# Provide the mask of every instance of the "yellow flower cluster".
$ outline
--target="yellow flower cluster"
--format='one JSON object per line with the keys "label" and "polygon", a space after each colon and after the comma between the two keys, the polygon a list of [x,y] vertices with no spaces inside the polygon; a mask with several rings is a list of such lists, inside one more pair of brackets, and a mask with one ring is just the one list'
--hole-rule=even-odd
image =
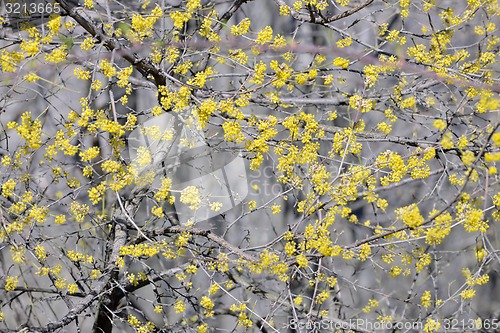
{"label": "yellow flower cluster", "polygon": [[35,248],[35,256],[36,256],[38,260],[42,261],[46,259],[47,258],[47,254],[46,250],[44,246],[40,244],[38,244]]}
{"label": "yellow flower cluster", "polygon": [[431,296],[431,292],[428,290],[427,290],[422,294],[421,298],[421,302],[422,306],[426,308],[431,306],[431,300],[432,300]]}
{"label": "yellow flower cluster", "polygon": [[348,60],[344,58],[338,57],[334,59],[333,60],[333,65],[339,67],[344,68],[342,69],[347,69],[348,66],[349,68],[349,60]]}
{"label": "yellow flower cluster", "polygon": [[169,196],[170,191],[172,183],[172,180],[169,178],[162,178],[162,183],[160,187],[157,191],[154,196],[155,199],[159,201],[166,200],[168,199],[171,204],[174,202],[175,198],[174,196]]}
{"label": "yellow flower cluster", "polygon": [[15,180],[14,180],[10,178],[3,184],[2,185],[2,197],[3,195],[6,199],[7,198],[13,195],[16,184]]}
{"label": "yellow flower cluster", "polygon": [[426,322],[424,326],[424,331],[428,333],[430,333],[435,332],[439,330],[441,326],[441,323],[437,320],[434,319],[430,317],[426,320]]}
{"label": "yellow flower cluster", "polygon": [[18,282],[18,276],[7,276],[5,280],[5,284],[4,288],[6,291],[10,291],[14,290],[17,286]]}
{"label": "yellow flower cluster", "polygon": [[25,264],[26,262],[26,248],[19,246],[11,246],[10,250],[12,259],[15,263],[20,264]]}
{"label": "yellow flower cluster", "polygon": [[466,299],[470,299],[474,297],[476,293],[477,292],[473,289],[468,288],[464,290],[463,290],[460,295],[464,300]]}
{"label": "yellow flower cluster", "polygon": [[277,60],[272,60],[270,63],[270,68],[274,70],[276,79],[272,82],[272,85],[277,88],[281,88],[283,86],[287,83],[287,80],[291,78],[293,73],[293,69],[291,67],[284,63],[279,64]]}
{"label": "yellow flower cluster", "polygon": [[84,219],[86,215],[90,212],[90,208],[88,205],[80,203],[76,201],[73,201],[70,206],[70,212],[77,222],[83,222]]}
{"label": "yellow flower cluster", "polygon": [[227,121],[223,123],[224,137],[225,140],[230,142],[235,141],[233,142],[241,143],[245,138],[244,134],[242,132],[241,126],[238,122],[234,121],[234,122]]}
{"label": "yellow flower cluster", "polygon": [[35,82],[39,80],[40,78],[37,74],[33,73],[30,73],[28,74],[23,77],[26,81],[27,82]]}
{"label": "yellow flower cluster", "polygon": [[264,76],[266,72],[267,68],[267,66],[261,59],[254,67],[254,73],[252,77],[249,82],[255,84],[262,84],[264,81]]}
{"label": "yellow flower cluster", "polygon": [[337,47],[342,48],[344,48],[350,46],[352,44],[353,40],[351,36],[348,37],[343,39],[338,40],[336,43]]}
{"label": "yellow flower cluster", "polygon": [[246,34],[249,30],[251,22],[249,18],[246,18],[244,19],[236,25],[233,25],[231,28],[231,33],[236,36],[238,36]]}
{"label": "yellow flower cluster", "polygon": [[248,328],[252,326],[252,322],[247,316],[245,312],[247,309],[247,307],[245,303],[240,303],[239,305],[237,304],[232,304],[229,309],[231,311],[236,312],[240,312],[238,318],[238,326],[244,327]]}
{"label": "yellow flower cluster", "polygon": [[92,77],[91,76],[89,71],[82,70],[80,67],[76,67],[74,70],[74,75],[79,79],[84,80],[88,80]]}
{"label": "yellow flower cluster", "polygon": [[201,206],[202,201],[201,201],[199,188],[195,186],[188,186],[181,192],[180,201],[185,204],[188,205],[191,210],[198,210]]}
{"label": "yellow flower cluster", "polygon": [[31,112],[25,112],[21,117],[21,125],[17,126],[16,130],[21,137],[27,142],[27,147],[32,149],[36,149],[40,148],[42,144],[41,140],[42,132],[41,128],[42,126],[41,121],[38,119],[33,120],[31,117]]}
{"label": "yellow flower cluster", "polygon": [[24,51],[28,57],[31,57],[37,54],[40,50],[40,46],[39,41],[38,39],[34,40],[25,40],[23,39],[20,45],[20,49]]}
{"label": "yellow flower cluster", "polygon": [[117,74],[118,81],[117,82],[118,87],[119,87],[123,88],[127,86],[129,82],[128,83],[128,78],[129,78],[133,71],[133,67],[131,66],[130,66],[119,71]]}
{"label": "yellow flower cluster", "polygon": [[371,249],[368,243],[364,243],[366,244],[361,245],[358,256],[360,261],[364,261],[368,259],[371,254]]}
{"label": "yellow flower cluster", "polygon": [[228,53],[231,58],[232,59],[241,64],[246,64],[248,60],[248,55],[241,49],[238,49],[234,50],[229,50]]}
{"label": "yellow flower cluster", "polygon": [[[452,217],[449,212],[444,212],[444,213],[434,218],[435,222],[433,226],[427,229],[425,234],[426,236],[426,243],[430,245],[434,245],[439,244],[443,241],[444,238],[448,236],[451,231]],[[430,216],[437,214],[437,210],[433,210],[429,215]]]}
{"label": "yellow flower cluster", "polygon": [[360,153],[362,149],[362,144],[358,142],[355,136],[351,127],[346,127],[341,131],[337,131],[334,135],[332,149],[329,154],[330,157],[332,157],[336,154],[338,154],[342,157],[346,157],[349,152],[356,155]]}
{"label": "yellow flower cluster", "polygon": [[214,304],[212,300],[208,297],[203,295],[200,301],[200,306],[204,308],[204,314],[208,317],[212,317],[214,314],[213,307],[214,309]]}
{"label": "yellow flower cluster", "polygon": [[3,49],[1,53],[0,60],[0,65],[2,69],[2,71],[7,72],[15,72],[17,68],[16,67],[24,58],[24,57],[23,53],[14,51],[10,52],[5,49]]}
{"label": "yellow flower cluster", "polygon": [[178,299],[177,299],[174,306],[174,309],[176,313],[183,313],[186,309],[186,305],[182,300]]}
{"label": "yellow flower cluster", "polygon": [[142,322],[133,315],[129,314],[127,318],[127,322],[134,328],[136,332],[141,333],[151,333],[157,330],[154,324],[154,323],[149,321],[143,324]]}
{"label": "yellow flower cluster", "polygon": [[91,37],[87,37],[89,38],[85,38],[81,44],[80,47],[83,51],[87,51],[93,48],[95,44],[94,39]]}
{"label": "yellow flower cluster", "polygon": [[41,207],[37,205],[33,205],[29,212],[28,218],[34,220],[39,223],[44,223],[45,219],[49,212],[49,209],[46,207]]}
{"label": "yellow flower cluster", "polygon": [[91,202],[94,205],[98,203],[103,199],[106,188],[104,184],[102,183],[94,187],[90,188],[88,191],[88,195],[89,199]]}
{"label": "yellow flower cluster", "polygon": [[66,254],[69,259],[74,262],[84,262],[90,264],[91,264],[94,262],[94,258],[92,256],[78,252],[77,252],[73,250],[69,250]]}
{"label": "yellow flower cluster", "polygon": [[210,99],[206,99],[208,100],[203,101],[198,108],[197,107],[196,114],[200,125],[203,129],[207,124],[209,119],[212,115],[217,109],[217,104],[214,100]]}
{"label": "yellow flower cluster", "polygon": [[478,231],[485,232],[489,227],[488,222],[483,220],[484,215],[482,210],[477,208],[471,208],[466,210],[463,225],[465,230],[469,232],[473,232]]}
{"label": "yellow flower cluster", "polygon": [[116,69],[108,60],[104,59],[102,59],[100,63],[99,67],[103,73],[105,75],[110,78],[114,76],[116,73]]}
{"label": "yellow flower cluster", "polygon": [[[219,34],[211,28],[212,24],[213,21],[217,22],[218,18],[218,14],[216,10],[212,10],[203,20],[199,30],[199,34],[204,37],[205,37],[211,42],[215,44],[216,43],[220,42],[221,38]],[[218,52],[219,48],[215,45],[211,50],[213,53]]]}
{"label": "yellow flower cluster", "polygon": [[161,7],[157,6],[151,11],[151,13],[148,17],[144,17],[139,14],[134,14],[132,17],[131,26],[135,34],[129,34],[128,38],[132,38],[140,41],[146,37],[152,36],[153,26],[157,21],[163,14]]}
{"label": "yellow flower cluster", "polygon": [[59,63],[65,61],[67,57],[67,45],[63,45],[56,48],[50,53],[45,55],[46,62],[47,61],[51,63]]}
{"label": "yellow flower cluster", "polygon": [[371,310],[379,306],[379,302],[378,301],[373,299],[369,299],[368,302],[368,304],[364,307],[363,307],[362,311],[366,313],[372,312],[371,311]]}
{"label": "yellow flower cluster", "polygon": [[100,148],[97,146],[93,146],[95,147],[90,147],[89,149],[80,152],[79,155],[83,162],[86,162],[91,160],[97,157],[100,153]]}
{"label": "yellow flower cluster", "polygon": [[349,105],[350,107],[363,113],[369,112],[370,111],[375,107],[376,103],[375,101],[367,99],[363,99],[360,95],[355,94],[349,98]]}
{"label": "yellow flower cluster", "polygon": [[154,256],[160,252],[160,251],[166,247],[166,245],[161,243],[151,244],[142,243],[136,245],[122,246],[120,249],[120,256],[124,257],[128,255],[129,256],[137,258],[142,257],[150,257]]}
{"label": "yellow flower cluster", "polygon": [[163,208],[160,206],[153,206],[151,209],[151,213],[155,216],[159,218],[163,218],[164,217]]}
{"label": "yellow flower cluster", "polygon": [[273,36],[273,30],[270,26],[266,26],[265,28],[260,31],[259,32],[256,41],[257,44],[259,44],[263,45],[270,42],[272,40]]}
{"label": "yellow flower cluster", "polygon": [[424,221],[424,217],[420,214],[420,210],[416,204],[411,204],[411,205],[399,208],[395,211],[398,218],[402,220],[405,225],[411,228],[416,228],[420,226]]}

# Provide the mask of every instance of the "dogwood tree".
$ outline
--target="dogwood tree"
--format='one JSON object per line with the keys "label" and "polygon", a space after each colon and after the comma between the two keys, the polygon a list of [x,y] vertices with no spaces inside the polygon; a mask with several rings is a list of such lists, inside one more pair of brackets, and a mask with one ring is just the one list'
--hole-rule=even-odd
{"label": "dogwood tree", "polygon": [[498,288],[500,198],[497,165],[500,158],[498,49],[499,2],[493,0],[441,1],[259,0],[211,1],[191,0],[131,1],[1,0],[0,195],[0,332],[194,332],[231,331],[275,332],[344,331],[496,331],[500,325],[494,295]]}

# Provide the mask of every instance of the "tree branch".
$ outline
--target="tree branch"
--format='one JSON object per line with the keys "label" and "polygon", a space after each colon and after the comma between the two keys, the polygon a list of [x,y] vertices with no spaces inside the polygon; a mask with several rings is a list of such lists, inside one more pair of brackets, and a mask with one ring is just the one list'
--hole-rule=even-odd
{"label": "tree branch", "polygon": [[117,51],[118,54],[132,65],[147,78],[151,75],[154,79],[156,86],[166,85],[166,81],[167,76],[161,68],[153,63],[150,59],[144,58],[139,58],[136,54],[129,50],[114,38],[108,36],[103,30],[103,26],[98,27],[90,18],[86,18],[78,12],[79,8],[75,6],[71,7],[65,0],[57,0],[61,6],[68,14],[71,17],[81,26],[101,43],[103,43],[106,48],[111,51]]}

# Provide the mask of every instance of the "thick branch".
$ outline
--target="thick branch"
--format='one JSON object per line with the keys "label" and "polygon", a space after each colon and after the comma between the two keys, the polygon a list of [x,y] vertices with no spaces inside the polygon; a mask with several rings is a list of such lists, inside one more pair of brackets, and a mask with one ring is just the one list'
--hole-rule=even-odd
{"label": "thick branch", "polygon": [[122,45],[114,38],[108,36],[103,30],[103,26],[98,27],[90,18],[86,18],[78,12],[78,7],[72,7],[64,0],[57,0],[65,11],[81,26],[100,42],[102,42],[107,49],[111,51],[117,51],[117,53],[131,64],[146,77],[151,75],[154,79],[156,86],[166,85],[166,79],[167,75],[149,59],[145,58],[140,58],[134,53]]}

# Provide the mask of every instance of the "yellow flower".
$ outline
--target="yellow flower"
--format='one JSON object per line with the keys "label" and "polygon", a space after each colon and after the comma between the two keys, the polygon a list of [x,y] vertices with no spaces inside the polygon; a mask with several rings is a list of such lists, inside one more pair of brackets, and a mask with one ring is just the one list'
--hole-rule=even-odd
{"label": "yellow flower", "polygon": [[77,284],[74,283],[67,285],[67,289],[69,294],[73,294],[77,292],[78,292],[78,288]]}
{"label": "yellow flower", "polygon": [[248,202],[248,206],[251,211],[256,209],[257,205],[256,201],[252,200],[253,201]]}
{"label": "yellow flower", "polygon": [[66,220],[66,219],[65,215],[64,215],[60,214],[62,215],[57,215],[55,218],[55,223],[58,224],[64,224]]}
{"label": "yellow flower", "polygon": [[286,5],[281,5],[279,9],[280,11],[280,15],[283,16],[289,16],[290,14],[290,7]]}
{"label": "yellow flower", "polygon": [[87,51],[91,49],[94,45],[94,39],[91,37],[87,37],[89,38],[85,38],[80,46],[80,47],[83,51]]}
{"label": "yellow flower", "polygon": [[111,78],[112,77],[116,74],[116,69],[110,62],[105,59],[103,59],[100,64],[99,67],[107,77]]}
{"label": "yellow flower", "polygon": [[247,33],[249,29],[251,22],[249,18],[245,18],[237,25],[233,25],[231,28],[231,33],[236,36],[242,35]]}
{"label": "yellow flower", "polygon": [[39,80],[40,78],[39,76],[34,73],[30,73],[26,75],[25,74],[24,78],[26,81],[27,82],[35,82]]}
{"label": "yellow flower", "polygon": [[431,294],[429,290],[427,290],[422,294],[421,299],[421,304],[426,308],[430,306],[431,306]]}
{"label": "yellow flower", "polygon": [[67,56],[67,45],[63,45],[55,49],[50,53],[45,55],[45,59],[49,62],[53,63],[57,63],[65,61]]}
{"label": "yellow flower", "polygon": [[207,324],[204,324],[197,326],[197,333],[206,333],[208,332],[208,328],[209,328]]}
{"label": "yellow flower", "polygon": [[316,302],[319,304],[321,304],[325,302],[330,296],[330,292],[326,290],[323,290],[321,293],[320,292],[316,298]]}
{"label": "yellow flower", "polygon": [[141,325],[141,321],[134,316],[135,315],[129,314],[127,320],[129,324],[133,327],[140,327]]}
{"label": "yellow flower", "polygon": [[400,208],[396,210],[396,213],[399,219],[401,219],[406,226],[413,228],[415,228],[421,225],[424,221],[424,219],[420,213],[418,206],[415,204],[411,204],[411,205],[403,207]]}
{"label": "yellow flower", "polygon": [[447,124],[445,120],[441,119],[437,119],[433,122],[433,126],[438,129],[438,130],[443,131],[447,128]]}
{"label": "yellow flower", "polygon": [[201,203],[200,192],[199,188],[195,186],[188,186],[181,192],[180,201],[185,204],[189,205],[190,210],[197,210],[201,207]]}
{"label": "yellow flower", "polygon": [[21,125],[17,126],[16,130],[21,137],[25,139],[29,148],[36,149],[40,148],[42,144],[41,138],[42,132],[42,128],[41,130],[42,125],[39,119],[32,120],[31,116],[31,112],[25,112],[21,117]]}
{"label": "yellow flower", "polygon": [[6,197],[7,198],[13,195],[16,184],[16,182],[12,179],[10,179],[2,185],[2,196]]}
{"label": "yellow flower", "polygon": [[70,212],[73,216],[77,222],[83,222],[83,221],[85,217],[89,212],[90,211],[90,207],[85,204],[82,204],[76,201],[73,201],[70,206]]}
{"label": "yellow flower", "polygon": [[416,100],[415,102],[415,97],[412,96],[412,97],[407,98],[402,101],[400,105],[401,108],[411,108],[415,106]]}
{"label": "yellow flower", "polygon": [[281,212],[281,206],[279,204],[275,203],[274,203],[271,208],[273,214],[277,214]]}
{"label": "yellow flower", "polygon": [[392,130],[392,125],[385,122],[380,122],[382,123],[377,124],[377,128],[382,132],[385,134],[389,134]]}
{"label": "yellow flower", "polygon": [[160,218],[164,217],[164,215],[163,210],[161,206],[155,206],[151,208],[151,210],[152,214],[157,217]]}
{"label": "yellow flower", "polygon": [[442,325],[438,321],[431,318],[428,318],[426,321],[424,328],[424,331],[429,333],[436,332],[441,326]]}
{"label": "yellow flower", "polygon": [[296,256],[296,260],[299,267],[302,268],[307,268],[308,266],[308,261],[305,255],[303,254],[299,254],[301,255]]}
{"label": "yellow flower", "polygon": [[336,43],[337,47],[342,48],[350,46],[352,43],[353,42],[352,37],[349,36],[349,37],[339,40]]}
{"label": "yellow flower", "polygon": [[224,131],[224,139],[229,142],[235,141],[233,142],[241,143],[245,138],[244,134],[242,132],[241,126],[238,122],[234,121],[225,121],[222,126]]}
{"label": "yellow flower", "polygon": [[175,312],[177,313],[181,313],[185,311],[186,310],[186,306],[184,302],[183,301],[178,299],[179,300],[176,300],[174,307]]}
{"label": "yellow flower", "polygon": [[11,291],[15,289],[18,283],[18,276],[7,276],[5,283],[4,289],[7,291]]}
{"label": "yellow flower", "polygon": [[359,260],[361,261],[365,261],[371,254],[371,249],[368,243],[364,243],[366,244],[361,245],[359,252]]}
{"label": "yellow flower", "polygon": [[267,26],[259,32],[256,41],[256,43],[263,45],[270,42],[272,40],[273,30],[270,26]]}
{"label": "yellow flower", "polygon": [[37,40],[32,40],[30,41],[26,40],[22,40],[21,44],[20,45],[21,50],[22,50],[30,57],[35,55],[39,52],[40,48],[39,41]]}
{"label": "yellow flower", "polygon": [[89,189],[88,192],[89,199],[91,202],[94,205],[98,203],[102,200],[106,189],[104,183],[103,185],[102,183],[97,186]]}
{"label": "yellow flower", "polygon": [[200,301],[200,305],[205,309],[205,314],[208,316],[213,315],[213,311],[214,305],[213,301],[208,297],[203,295]]}
{"label": "yellow flower", "polygon": [[216,294],[219,289],[219,285],[217,283],[213,283],[208,290],[208,292],[211,296],[212,295]]}
{"label": "yellow flower", "polygon": [[84,151],[81,151],[79,155],[83,162],[86,162],[91,160],[95,158],[99,155],[100,151],[100,149],[98,146],[94,146]]}
{"label": "yellow flower", "polygon": [[40,244],[38,244],[35,248],[35,256],[36,256],[38,260],[44,260],[47,256],[47,254],[45,248]]}
{"label": "yellow flower", "polygon": [[211,202],[210,205],[210,209],[215,212],[218,212],[222,207],[224,205],[220,202]]}

